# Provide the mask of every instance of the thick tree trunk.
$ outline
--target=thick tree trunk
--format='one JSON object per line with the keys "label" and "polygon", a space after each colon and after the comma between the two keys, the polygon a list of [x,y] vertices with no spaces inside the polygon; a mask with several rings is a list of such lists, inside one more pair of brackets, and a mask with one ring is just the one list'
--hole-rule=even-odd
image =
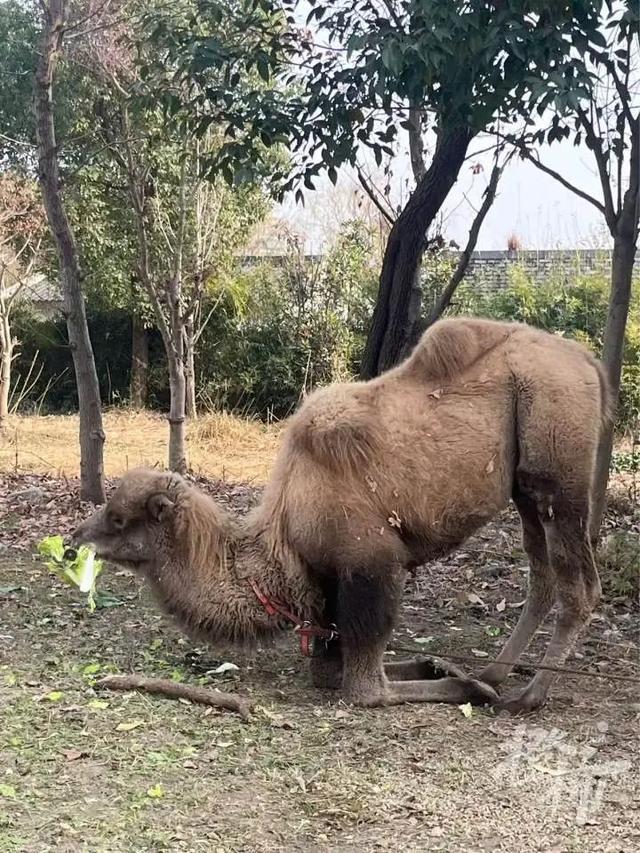
{"label": "thick tree trunk", "polygon": [[377,300],[362,362],[360,374],[363,379],[372,378],[397,363],[405,350],[413,325],[411,314],[416,305],[414,289],[416,273],[421,260],[426,233],[456,181],[472,137],[472,132],[465,126],[441,134],[431,165],[411,196],[407,204],[391,229],[384,257]]}
{"label": "thick tree trunk", "polygon": [[[636,248],[636,221],[627,227],[620,227],[614,241],[611,276],[611,290],[603,344],[602,359],[610,385],[613,405],[617,404],[620,388],[623,359],[625,334],[631,296],[631,291]],[[597,539],[606,505],[606,492],[614,440],[615,419],[611,418],[604,430],[598,452],[593,493],[594,498],[591,529],[592,539]]]}
{"label": "thick tree trunk", "polygon": [[147,331],[141,319],[134,313],[132,319],[132,353],[130,383],[130,395],[131,405],[137,409],[142,409],[147,405],[148,390],[149,346]]}
{"label": "thick tree trunk", "polygon": [[53,80],[64,33],[65,17],[65,0],[49,0],[43,11],[44,21],[40,55],[36,73],[35,105],[40,183],[49,226],[54,238],[60,266],[61,281],[64,298],[64,310],[77,385],[80,421],[80,496],[84,500],[100,503],[105,501],[103,470],[103,448],[105,437],[103,429],[99,386],[86,317],[76,245],[61,197],[58,160],[53,111]]}

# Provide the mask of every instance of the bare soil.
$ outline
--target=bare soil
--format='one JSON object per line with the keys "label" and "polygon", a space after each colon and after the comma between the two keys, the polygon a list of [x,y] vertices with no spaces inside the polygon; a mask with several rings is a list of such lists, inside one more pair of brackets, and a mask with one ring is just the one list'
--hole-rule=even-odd
{"label": "bare soil", "polygon": [[[375,851],[635,851],[640,849],[640,801],[638,788],[640,684],[615,678],[640,679],[638,608],[612,587],[567,665],[581,674],[559,678],[547,707],[531,717],[515,718],[476,708],[469,718],[457,707],[427,704],[365,711],[346,706],[333,694],[313,690],[293,637],[287,635],[280,646],[249,655],[238,651],[196,647],[162,615],[136,577],[108,568],[99,580],[109,606],[89,614],[82,597],[53,578],[31,554],[41,534],[68,531],[87,508],[77,503],[75,482],[32,474],[4,476],[0,491],[0,851],[248,851],[290,851],[352,853]],[[508,511],[451,557],[419,570],[407,585],[401,625],[390,647],[399,658],[408,650],[467,658],[464,667],[477,670],[495,653],[515,623],[525,594],[526,574],[516,517]],[[234,714],[149,696],[98,692],[94,680],[110,672],[136,672],[216,686],[250,697],[259,706],[247,724]],[[244,512],[258,497],[254,488],[199,478],[200,485],[237,511]],[[610,514],[608,525],[637,532],[637,514]],[[537,661],[551,625],[547,623],[526,660]],[[227,660],[240,669],[216,675],[211,671]],[[525,682],[523,673],[510,677],[508,691]]]}

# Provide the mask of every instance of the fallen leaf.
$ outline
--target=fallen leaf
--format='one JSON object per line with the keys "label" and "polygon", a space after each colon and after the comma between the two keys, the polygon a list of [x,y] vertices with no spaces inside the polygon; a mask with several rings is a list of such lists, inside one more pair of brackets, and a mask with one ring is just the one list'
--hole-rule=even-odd
{"label": "fallen leaf", "polygon": [[273,727],[292,730],[295,729],[295,725],[291,722],[285,719],[282,715],[275,713],[264,707],[260,707],[260,709],[270,722]]}
{"label": "fallen leaf", "polygon": [[142,720],[136,720],[129,722],[124,722],[117,725],[115,731],[122,732],[127,732],[132,730],[144,724]]}
{"label": "fallen leaf", "polygon": [[148,797],[153,798],[160,798],[164,797],[164,790],[162,784],[156,784],[148,789],[146,793]]}
{"label": "fallen leaf", "polygon": [[462,704],[458,706],[459,709],[465,718],[471,718],[473,714],[473,709],[471,703],[465,703],[467,704]]}
{"label": "fallen leaf", "polygon": [[439,388],[429,393],[429,397],[430,396],[436,399],[440,399],[443,393],[443,388]]}
{"label": "fallen leaf", "polygon": [[485,658],[488,657],[488,652],[481,650],[473,648],[471,650],[473,654],[477,657],[481,658]]}
{"label": "fallen leaf", "polygon": [[503,612],[505,610],[506,606],[506,600],[504,597],[496,606],[496,610],[499,612]]}
{"label": "fallen leaf", "polygon": [[226,672],[233,671],[239,671],[239,666],[236,665],[230,662],[224,662],[214,669],[209,671],[212,674],[222,674]]}
{"label": "fallen leaf", "polygon": [[414,638],[414,642],[418,644],[425,645],[430,643],[434,641],[434,636],[428,636],[426,637],[418,637]]}
{"label": "fallen leaf", "polygon": [[106,700],[98,699],[93,699],[88,702],[88,707],[92,709],[99,710],[105,710],[110,706],[110,702]]}
{"label": "fallen leaf", "polygon": [[16,795],[16,791],[14,787],[10,785],[6,784],[0,784],[0,796],[7,798],[14,798]]}
{"label": "fallen leaf", "polygon": [[67,750],[62,750],[62,754],[66,757],[65,758],[68,762],[72,762],[80,759],[88,757],[88,752],[80,751],[76,749],[69,749]]}
{"label": "fallen leaf", "polygon": [[49,701],[54,702],[60,701],[64,695],[62,691],[51,691],[50,693],[46,694],[43,698]]}
{"label": "fallen leaf", "polygon": [[388,523],[393,526],[399,529],[401,528],[401,521],[399,517],[397,512],[394,510],[391,515],[388,519]]}
{"label": "fallen leaf", "polygon": [[484,608],[486,605],[484,601],[477,594],[473,593],[467,593],[467,601],[471,604],[480,606]]}
{"label": "fallen leaf", "polygon": [[495,455],[491,457],[485,468],[485,473],[489,474],[493,472],[495,468]]}

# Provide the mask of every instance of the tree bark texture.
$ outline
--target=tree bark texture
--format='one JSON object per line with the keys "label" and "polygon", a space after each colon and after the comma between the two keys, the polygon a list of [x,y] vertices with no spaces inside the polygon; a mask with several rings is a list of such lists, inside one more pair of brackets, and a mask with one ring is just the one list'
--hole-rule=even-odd
{"label": "tree bark texture", "polygon": [[472,131],[465,126],[446,132],[442,130],[430,167],[416,188],[391,230],[384,256],[377,299],[361,365],[360,378],[369,379],[392,367],[401,359],[411,332],[412,324],[411,309],[416,303],[412,296],[416,272],[421,260],[426,234],[456,181],[472,137]]}
{"label": "tree bark texture", "polygon": [[8,316],[2,316],[0,319],[0,430],[4,429],[9,413],[9,400],[11,377],[11,367],[13,355],[13,341],[11,335],[10,325]]}
{"label": "tree bark texture", "polygon": [[131,405],[137,409],[142,409],[146,406],[148,397],[149,344],[147,331],[141,319],[134,313],[132,317],[132,352],[130,386],[130,397]]}
{"label": "tree bark texture", "polygon": [[[605,214],[614,239],[611,274],[611,285],[607,317],[603,341],[602,361],[609,381],[612,406],[616,406],[619,398],[624,352],[625,335],[631,297],[633,273],[639,233],[640,213],[640,115],[632,125],[631,136],[629,183],[617,215],[611,208],[612,192],[605,192]],[[591,536],[594,542],[598,537],[606,505],[606,492],[614,441],[615,420],[613,416],[605,426],[598,452],[594,479]]]}
{"label": "tree bark texture", "polygon": [[62,199],[59,174],[58,150],[56,142],[53,107],[53,84],[64,33],[66,10],[64,0],[50,0],[43,8],[43,30],[35,84],[35,106],[39,170],[39,179],[49,226],[55,241],[59,264],[70,350],[72,355],[78,392],[80,452],[80,495],[83,500],[99,503],[105,502],[103,455],[104,437],[99,386],[86,318],[85,305],[81,287],[81,275],[75,241]]}

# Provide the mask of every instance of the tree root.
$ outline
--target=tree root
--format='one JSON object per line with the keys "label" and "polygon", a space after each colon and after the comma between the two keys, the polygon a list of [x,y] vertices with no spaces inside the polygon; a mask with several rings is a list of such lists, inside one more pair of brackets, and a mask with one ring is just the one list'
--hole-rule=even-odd
{"label": "tree root", "polygon": [[237,695],[190,685],[159,678],[151,678],[133,674],[109,676],[105,677],[96,682],[96,688],[125,691],[139,691],[154,694],[158,694],[175,699],[185,699],[194,703],[227,709],[238,713],[244,720],[248,720],[252,706],[250,702]]}

